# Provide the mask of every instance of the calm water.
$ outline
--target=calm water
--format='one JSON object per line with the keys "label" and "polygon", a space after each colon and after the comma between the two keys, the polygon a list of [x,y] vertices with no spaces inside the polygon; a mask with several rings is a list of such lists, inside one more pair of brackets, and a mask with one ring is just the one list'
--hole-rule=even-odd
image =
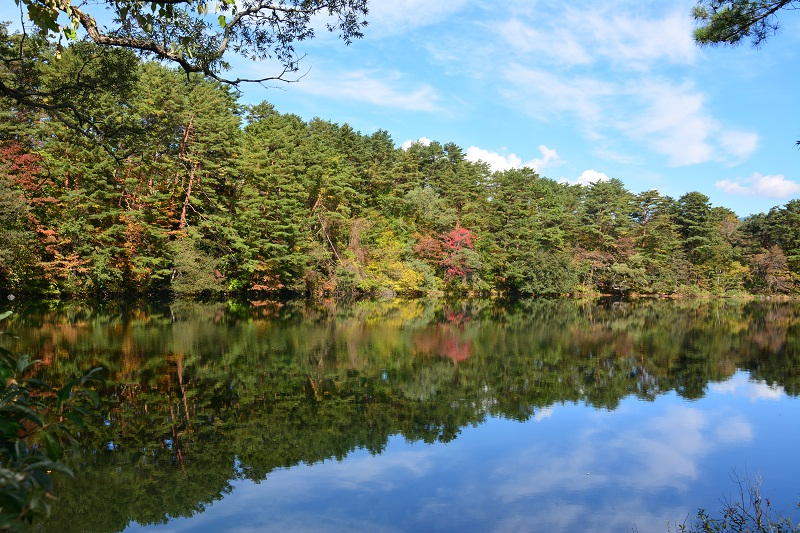
{"label": "calm water", "polygon": [[799,519],[800,487],[800,305],[769,302],[640,302],[621,305],[534,301],[505,304],[486,302],[393,301],[324,308],[295,304],[260,306],[175,304],[158,308],[72,307],[19,311],[8,325],[19,337],[17,348],[39,355],[51,380],[102,364],[110,380],[102,417],[90,422],[81,434],[82,452],[74,461],[75,479],[60,481],[52,518],[34,529],[50,531],[661,531],[694,516],[699,506],[717,515],[723,499],[739,494],[735,478],[763,478],[762,491],[773,507]]}

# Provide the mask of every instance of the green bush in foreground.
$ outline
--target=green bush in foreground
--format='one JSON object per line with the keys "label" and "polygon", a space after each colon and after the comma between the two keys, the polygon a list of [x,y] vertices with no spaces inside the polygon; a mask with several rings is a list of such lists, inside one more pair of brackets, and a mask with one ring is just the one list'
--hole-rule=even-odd
{"label": "green bush in foreground", "polygon": [[[51,501],[55,498],[50,473],[57,472],[73,475],[61,461],[64,454],[64,443],[77,445],[67,425],[82,425],[84,416],[90,415],[86,407],[99,405],[99,398],[96,392],[84,387],[100,369],[94,369],[85,376],[70,381],[57,390],[43,381],[27,377],[31,368],[39,362],[26,355],[18,355],[0,346],[0,530],[22,530],[24,523],[31,523],[36,515],[49,514]],[[12,312],[0,313],[0,320],[7,318]]]}

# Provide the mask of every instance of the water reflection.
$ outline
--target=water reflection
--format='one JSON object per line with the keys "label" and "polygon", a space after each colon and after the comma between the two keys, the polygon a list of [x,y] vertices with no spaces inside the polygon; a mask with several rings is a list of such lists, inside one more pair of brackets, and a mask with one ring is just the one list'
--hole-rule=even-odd
{"label": "water reflection", "polygon": [[800,441],[798,397],[800,370],[796,331],[800,308],[792,303],[649,302],[621,305],[534,301],[516,303],[399,301],[323,308],[292,304],[256,308],[183,304],[158,309],[73,307],[18,314],[12,326],[22,343],[46,361],[45,373],[60,377],[102,363],[112,378],[102,419],[84,428],[76,479],[62,482],[62,500],[42,530],[119,531],[129,529],[391,531],[427,530],[582,531],[666,530],[666,520],[681,520],[698,507],[716,509],[734,468],[756,469],[781,494],[773,502],[794,503],[800,463],[791,447]]}
{"label": "water reflection", "polygon": [[[525,424],[493,417],[478,428],[465,428],[459,438],[449,444],[425,445],[391,437],[383,453],[376,457],[363,450],[353,452],[343,461],[332,461],[273,471],[264,484],[243,480],[236,483],[231,497],[210,507],[200,520],[179,521],[170,526],[175,531],[216,531],[238,523],[242,530],[339,531],[624,531],[666,531],[666,519],[682,521],[698,502],[714,505],[729,481],[730,469],[715,457],[737,458],[737,451],[759,449],[777,435],[773,431],[757,436],[754,431],[743,441],[732,447],[724,432],[726,409],[705,411],[701,402],[688,407],[674,395],[666,395],[653,404],[627,399],[613,412],[569,404],[556,407],[552,417],[540,424]],[[761,463],[767,476],[776,473],[774,464]],[[791,452],[784,450],[784,459],[791,459]]]}

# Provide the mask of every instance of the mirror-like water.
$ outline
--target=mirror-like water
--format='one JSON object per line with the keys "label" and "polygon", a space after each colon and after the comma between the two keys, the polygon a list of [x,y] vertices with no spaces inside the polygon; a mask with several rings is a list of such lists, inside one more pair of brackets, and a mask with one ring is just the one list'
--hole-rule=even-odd
{"label": "mirror-like water", "polygon": [[45,360],[44,373],[53,379],[102,364],[111,380],[101,418],[89,422],[81,434],[81,453],[72,464],[77,477],[59,480],[52,518],[34,529],[48,531],[667,531],[704,508],[713,514],[722,508],[721,499],[738,497],[739,481],[763,479],[762,493],[773,508],[797,519],[800,493],[800,304],[767,302],[642,302],[614,305],[537,301],[514,303],[397,301],[315,309],[298,304],[264,307],[177,305],[156,309],[70,307],[56,310],[19,311],[8,326],[19,338],[17,347]]}

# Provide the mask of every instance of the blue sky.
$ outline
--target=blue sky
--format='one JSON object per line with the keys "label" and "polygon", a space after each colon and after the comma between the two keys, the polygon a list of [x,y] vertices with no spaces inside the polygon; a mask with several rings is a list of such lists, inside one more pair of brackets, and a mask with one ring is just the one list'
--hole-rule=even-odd
{"label": "blue sky", "polygon": [[[272,102],[280,112],[297,114],[307,120],[317,116],[369,134],[380,128],[388,131],[398,146],[420,138],[458,144],[473,158],[489,162],[495,170],[528,164],[544,176],[573,183],[618,177],[634,193],[653,188],[676,198],[694,189],[709,196],[713,205],[729,207],[741,216],[768,210],[800,196],[800,152],[794,143],[800,136],[800,107],[795,100],[800,81],[800,12],[781,12],[782,31],[760,48],[697,48],[692,39],[694,0],[670,1],[623,0],[562,2],[526,0],[478,1],[371,0],[366,36],[348,47],[323,31],[313,40],[300,44],[304,77],[298,83],[243,87],[243,103]],[[277,74],[273,64],[233,61],[236,76]]]}

